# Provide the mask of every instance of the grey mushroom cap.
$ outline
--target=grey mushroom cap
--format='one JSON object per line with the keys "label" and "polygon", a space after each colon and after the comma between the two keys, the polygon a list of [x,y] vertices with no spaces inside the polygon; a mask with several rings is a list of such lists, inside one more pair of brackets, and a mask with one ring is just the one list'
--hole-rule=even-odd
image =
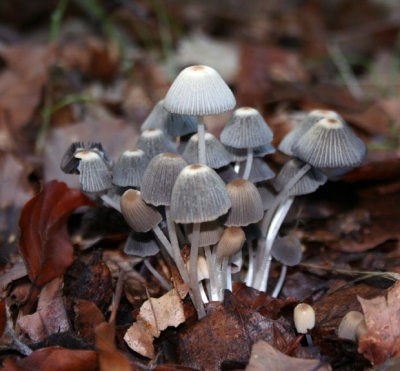
{"label": "grey mushroom cap", "polygon": [[80,160],[74,156],[76,153],[85,149],[84,143],[82,142],[73,142],[68,148],[64,154],[61,161],[60,166],[61,170],[65,173],[70,174],[77,174],[79,173],[78,168]]}
{"label": "grey mushroom cap", "polygon": [[169,113],[165,109],[163,105],[164,101],[163,100],[159,100],[153,108],[145,120],[142,124],[140,129],[141,131],[142,132],[149,129],[158,129],[164,131],[165,131],[165,128]]}
{"label": "grey mushroom cap", "polygon": [[221,77],[213,68],[206,66],[190,66],[181,71],[172,84],[166,95],[164,102],[164,106],[166,110],[172,113],[182,114],[196,116],[215,115],[232,110],[236,106],[236,101],[232,92],[228,86]]}
{"label": "grey mushroom cap", "polygon": [[216,169],[216,171],[223,181],[227,184],[234,180],[238,179],[240,178],[238,174],[236,173],[231,165],[229,165]]}
{"label": "grey mushroom cap", "polygon": [[136,146],[139,149],[143,150],[147,156],[151,159],[157,155],[161,153],[166,152],[176,153],[178,152],[174,143],[171,142],[170,138],[163,133],[160,129],[149,129],[142,132],[137,141]]}
{"label": "grey mushroom cap", "polygon": [[184,168],[178,176],[173,188],[170,207],[171,217],[176,223],[200,223],[214,220],[228,211],[231,206],[231,203],[223,181],[214,170],[205,165],[195,164]]}
{"label": "grey mushroom cap", "polygon": [[100,192],[106,191],[112,187],[112,177],[111,170],[99,153],[95,151],[91,150],[82,150],[84,151],[79,151],[75,154],[75,158],[80,159],[78,170],[80,174],[80,183],[83,191],[95,193]]}
{"label": "grey mushroom cap", "polygon": [[[249,180],[254,183],[265,181],[271,179],[275,176],[275,173],[267,164],[262,158],[254,158],[253,161],[252,167],[249,176]],[[242,177],[244,172],[244,166],[240,166],[239,176]]]}
{"label": "grey mushroom cap", "polygon": [[138,149],[134,149],[125,151],[121,154],[118,160],[115,164],[113,168],[113,183],[118,186],[123,187],[139,187],[145,170],[150,160],[148,156],[142,150]]}
{"label": "grey mushroom cap", "polygon": [[301,122],[284,137],[278,146],[278,150],[286,154],[293,157],[292,148],[297,142],[301,136],[319,120],[325,118],[333,118],[337,119],[342,120],[339,114],[334,111],[328,110],[313,110],[307,114]]}
{"label": "grey mushroom cap", "polygon": [[300,240],[293,234],[289,234],[289,235],[276,239],[272,247],[271,253],[274,258],[275,259],[285,265],[290,266],[294,266],[300,263],[302,258],[302,248]]}
{"label": "grey mushroom cap", "polygon": [[216,257],[219,258],[228,257],[233,255],[240,251],[246,239],[245,234],[242,228],[238,227],[229,227],[225,229],[225,230],[221,237],[221,238],[216,248]]}
{"label": "grey mushroom cap", "polygon": [[222,143],[228,146],[236,148],[255,148],[270,143],[273,138],[273,133],[261,115],[256,109],[248,107],[245,107],[235,110],[232,117],[222,131],[220,137]]}
{"label": "grey mushroom cap", "polygon": [[[316,168],[312,168],[290,189],[289,194],[291,196],[295,196],[308,194],[313,192],[320,186],[326,183],[327,177],[323,172]],[[305,164],[304,162],[296,158],[292,158],[286,162],[277,176],[272,182],[273,185],[277,192],[281,191],[288,182]]]}
{"label": "grey mushroom cap", "polygon": [[256,184],[257,190],[259,191],[262,201],[264,211],[268,210],[271,206],[273,201],[275,198],[275,193],[271,190],[271,186],[265,182],[261,182]]}
{"label": "grey mushroom cap", "polygon": [[227,226],[246,226],[252,223],[258,222],[263,216],[264,212],[261,197],[257,189],[253,183],[247,180],[241,179],[233,181],[226,186],[228,194],[232,204],[231,208],[227,214],[224,223]]}
{"label": "grey mushroom cap", "polygon": [[154,206],[146,204],[141,195],[139,191],[130,189],[125,191],[121,198],[120,202],[121,212],[124,218],[129,225],[134,231],[144,233],[142,232],[147,232],[156,227],[161,222],[162,218],[161,214],[157,210]]}
{"label": "grey mushroom cap", "polygon": [[141,194],[146,203],[150,203],[153,205],[157,206],[164,205],[162,206],[170,205],[172,190],[177,177],[184,167],[187,166],[187,162],[179,155],[172,153],[161,153],[153,158],[148,165],[143,175],[141,187]]}
{"label": "grey mushroom cap", "polygon": [[[217,169],[227,165],[232,161],[232,157],[218,140],[215,136],[210,133],[205,133],[206,162],[205,164],[213,169]],[[198,157],[198,145],[199,143],[198,138],[198,134],[194,134],[190,139],[182,155],[186,160],[190,164],[194,164],[199,162]]]}
{"label": "grey mushroom cap", "polygon": [[[203,247],[213,245],[219,242],[221,236],[224,231],[223,227],[218,220],[202,223],[200,231],[199,247]],[[193,228],[193,224],[188,224],[186,230],[188,239],[191,244],[192,242]]]}
{"label": "grey mushroom cap", "polygon": [[160,250],[152,232],[143,233],[139,233],[134,231],[132,231],[129,235],[124,246],[124,254],[131,255],[141,257],[147,257],[156,255]]}
{"label": "grey mushroom cap", "polygon": [[197,117],[195,116],[184,115],[180,114],[169,113],[165,125],[165,130],[167,134],[173,137],[183,136],[188,134],[197,132]]}
{"label": "grey mushroom cap", "polygon": [[354,167],[360,165],[364,159],[367,153],[367,148],[365,144],[352,130],[345,122],[338,119],[330,118],[325,118],[316,122],[297,142],[292,148],[292,151],[295,156],[317,168]]}
{"label": "grey mushroom cap", "polygon": [[[247,148],[243,149],[244,148],[236,148],[225,145],[225,149],[230,153],[232,157],[232,161],[236,161],[234,162],[241,161],[239,162],[244,161],[247,159]],[[256,157],[263,157],[269,154],[275,153],[275,151],[276,151],[274,147],[271,143],[267,143],[267,144],[257,147],[256,146],[253,150],[253,156]]]}
{"label": "grey mushroom cap", "polygon": [[90,150],[94,151],[99,154],[99,155],[103,160],[106,164],[107,166],[111,168],[113,165],[113,161],[110,159],[103,146],[102,143],[98,142],[89,142],[87,148]]}

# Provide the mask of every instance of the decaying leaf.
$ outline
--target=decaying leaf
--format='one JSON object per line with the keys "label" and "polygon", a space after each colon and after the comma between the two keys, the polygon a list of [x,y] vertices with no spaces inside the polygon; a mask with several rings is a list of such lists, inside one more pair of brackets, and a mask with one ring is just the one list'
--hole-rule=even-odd
{"label": "decaying leaf", "polygon": [[136,321],[128,330],[123,338],[129,346],[135,351],[144,356],[150,358],[154,358],[154,348],[152,343],[154,337],[159,337],[162,331],[171,326],[177,327],[185,321],[184,310],[179,294],[174,289],[159,298],[151,298],[143,303]]}
{"label": "decaying leaf", "polygon": [[359,342],[358,351],[364,355],[374,365],[378,365],[384,362],[388,359],[399,354],[400,354],[400,282],[396,282],[387,292],[387,297],[383,296],[379,296],[369,300],[357,297],[362,307],[364,314],[368,332],[360,337]]}
{"label": "decaying leaf", "polygon": [[69,188],[63,183],[55,180],[45,184],[42,191],[28,202],[23,208],[19,224],[21,231],[21,235],[19,243],[20,252],[24,259],[30,280],[38,285],[41,285],[63,274],[67,268],[72,264],[73,258],[73,249],[66,226],[66,222],[68,218],[77,207],[84,205],[93,205],[93,203],[83,194],[78,190]]}
{"label": "decaying leaf", "polygon": [[96,305],[96,304],[90,301],[81,299],[77,299],[74,308],[75,315],[74,322],[74,327],[78,335],[82,338],[90,342],[94,342],[95,336],[94,330],[96,326],[105,321],[104,315]]}
{"label": "decaying leaf", "polygon": [[44,286],[40,294],[39,298],[37,311],[33,314],[24,316],[18,320],[18,324],[23,332],[33,341],[40,341],[52,334],[68,331],[70,328],[62,294],[63,282],[61,278],[57,278]]}
{"label": "decaying leaf", "polygon": [[254,344],[248,366],[246,368],[247,371],[280,371],[293,370],[312,371],[323,370],[327,371],[331,369],[330,365],[325,363],[321,363],[321,361],[316,359],[306,359],[291,357],[288,356],[279,351],[266,342],[261,340]]}

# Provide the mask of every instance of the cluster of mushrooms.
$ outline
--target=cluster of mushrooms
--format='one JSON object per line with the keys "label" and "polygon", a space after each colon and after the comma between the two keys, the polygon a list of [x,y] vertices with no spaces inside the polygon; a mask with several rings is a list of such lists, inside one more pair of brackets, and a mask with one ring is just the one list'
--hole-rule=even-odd
{"label": "cluster of mushrooms", "polygon": [[[182,278],[190,287],[190,296],[200,319],[205,315],[204,302],[222,300],[224,289],[232,290],[232,279],[244,281],[247,285],[266,292],[270,265],[272,257],[282,264],[281,276],[272,296],[277,297],[285,279],[286,267],[296,265],[301,261],[302,245],[294,234],[279,236],[280,227],[296,196],[313,192],[328,179],[323,170],[335,168],[351,168],[360,165],[366,154],[366,146],[336,112],[323,110],[314,110],[282,140],[278,149],[291,157],[276,176],[263,159],[275,150],[272,145],[273,133],[259,112],[255,108],[245,107],[236,109],[220,135],[220,140],[206,131],[204,117],[234,110],[236,102],[231,90],[215,70],[206,66],[193,66],[185,69],[178,75],[163,100],[158,102],[142,126],[142,131],[134,149],[123,152],[116,163],[112,164],[100,143],[73,143],[62,158],[61,169],[67,173],[79,173],[82,191],[98,196],[106,204],[120,211],[132,230],[126,242],[124,252],[145,258],[159,253],[167,254],[172,258]],[[190,246],[190,257],[186,263],[182,256],[183,246]],[[145,259],[147,265],[159,279],[163,279]]]}

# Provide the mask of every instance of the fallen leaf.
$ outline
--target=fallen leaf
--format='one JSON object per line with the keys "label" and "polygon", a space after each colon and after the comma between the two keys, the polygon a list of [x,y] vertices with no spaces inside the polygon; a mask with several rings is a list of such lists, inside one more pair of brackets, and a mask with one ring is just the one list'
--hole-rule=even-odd
{"label": "fallen leaf", "polygon": [[5,300],[1,300],[0,303],[0,337],[2,336],[6,323],[7,318],[6,317],[6,311]]}
{"label": "fallen leaf", "polygon": [[55,180],[45,184],[42,191],[24,205],[19,223],[21,234],[19,242],[19,246],[20,252],[24,259],[30,280],[38,285],[41,285],[63,274],[68,267],[72,264],[73,258],[73,249],[66,226],[66,222],[69,217],[76,208],[83,205],[93,205],[93,202],[78,190],[69,188],[63,183]]}
{"label": "fallen leaf", "polygon": [[115,323],[102,322],[101,324],[97,325],[95,329],[96,339],[96,347],[98,351],[99,357],[99,361],[100,371],[107,371],[111,370],[120,371],[131,371],[132,369],[128,359],[120,352],[116,348],[114,339],[115,337]]}
{"label": "fallen leaf", "polygon": [[124,339],[125,341],[131,349],[143,356],[152,359],[154,358],[155,354],[153,342],[154,338],[145,322],[141,321],[137,321],[132,324],[129,328],[125,334]]}
{"label": "fallen leaf", "polygon": [[18,263],[1,275],[0,280],[0,288],[4,291],[10,283],[27,275],[27,271],[25,266],[23,262],[22,261]]}
{"label": "fallen leaf", "polygon": [[105,321],[104,315],[96,305],[92,302],[87,300],[81,299],[77,299],[74,308],[75,315],[74,322],[74,327],[77,335],[91,343],[93,343],[95,339],[95,327],[101,323]]}
{"label": "fallen leaf", "polygon": [[15,360],[8,358],[5,361],[5,367],[1,370],[12,370],[19,371],[23,370],[60,371],[94,371],[98,369],[97,354],[95,351],[89,350],[84,350],[68,349],[56,346],[37,350],[30,354],[28,357]]}
{"label": "fallen leaf", "polygon": [[359,338],[359,342],[358,351],[364,355],[374,365],[380,365],[388,359],[392,357],[400,354],[400,283],[398,280],[387,292],[387,297],[383,296],[378,296],[370,300],[357,297],[363,309],[368,332]]}
{"label": "fallen leaf", "polygon": [[317,359],[306,359],[291,357],[288,356],[279,351],[266,342],[261,340],[254,344],[248,366],[246,368],[247,371],[278,371],[295,370],[310,371],[325,370],[327,371],[332,369],[330,365],[322,362]]}
{"label": "fallen leaf", "polygon": [[69,331],[70,327],[63,299],[62,292],[63,282],[61,278],[56,278],[44,286],[40,293],[38,304],[37,311],[31,315],[24,316],[18,319],[18,324],[21,329],[32,341],[37,342],[43,340],[49,335]]}

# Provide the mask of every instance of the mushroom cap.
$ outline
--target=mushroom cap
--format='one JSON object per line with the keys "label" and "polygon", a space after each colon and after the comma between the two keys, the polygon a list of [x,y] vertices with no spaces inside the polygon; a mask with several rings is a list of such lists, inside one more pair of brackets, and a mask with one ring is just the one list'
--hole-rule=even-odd
{"label": "mushroom cap", "polygon": [[341,338],[350,340],[355,341],[357,340],[357,329],[360,324],[364,319],[364,315],[358,311],[350,311],[343,317],[339,325],[338,330],[338,337]]}
{"label": "mushroom cap", "polygon": [[159,100],[153,108],[145,120],[142,124],[140,130],[142,132],[149,129],[158,129],[164,131],[168,117],[169,113],[165,109],[163,105],[164,101],[165,100]]}
{"label": "mushroom cap", "polygon": [[[260,182],[271,179],[275,176],[275,173],[267,164],[262,158],[254,158],[253,161],[249,176],[249,180],[254,183]],[[245,168],[246,167],[242,166],[240,167],[239,176],[241,177],[243,176]]]}
{"label": "mushroom cap", "polygon": [[293,234],[289,234],[289,235],[279,238],[275,241],[272,247],[271,252],[272,256],[278,261],[285,265],[290,266],[294,266],[300,263],[302,258],[302,246],[300,240]]}
{"label": "mushroom cap", "polygon": [[238,227],[233,227],[233,226],[225,229],[218,244],[216,248],[216,257],[219,258],[228,257],[233,255],[240,251],[245,241],[246,237],[244,232],[242,228]]}
{"label": "mushroom cap", "polygon": [[84,143],[82,142],[73,142],[68,148],[64,154],[61,160],[60,167],[63,172],[69,174],[77,174],[79,173],[78,168],[80,160],[74,156],[76,153],[85,149]]}
{"label": "mushroom cap", "polygon": [[179,155],[172,153],[160,153],[151,160],[146,169],[142,178],[141,191],[142,196],[145,202],[150,203],[155,206],[166,205],[170,205],[172,190],[178,175],[187,164],[185,160]]}
{"label": "mushroom cap", "polygon": [[102,192],[112,187],[112,177],[111,170],[97,151],[92,150],[87,150],[77,151],[74,157],[80,160],[78,170],[80,174],[80,183],[83,191],[88,192]]}
{"label": "mushroom cap", "polygon": [[172,113],[182,114],[195,116],[214,115],[222,113],[233,109],[236,105],[236,101],[232,92],[228,86],[217,72],[211,67],[201,65],[188,67],[181,71],[172,84],[165,97],[164,102],[164,106],[166,110]]}
{"label": "mushroom cap", "polygon": [[192,133],[197,132],[197,117],[195,116],[184,115],[180,114],[169,113],[165,125],[165,130],[167,134],[173,137],[182,136]]}
{"label": "mushroom cap", "polygon": [[124,246],[124,254],[131,255],[141,257],[147,257],[155,255],[159,252],[159,248],[157,243],[152,232],[143,233],[139,233],[132,230],[128,237]]}
{"label": "mushroom cap", "polygon": [[270,189],[270,185],[265,182],[261,182],[256,184],[257,190],[259,191],[262,201],[264,211],[268,210],[270,207],[272,203],[275,198],[275,193]]}
{"label": "mushroom cap", "polygon": [[157,210],[154,206],[146,204],[144,200],[143,200],[139,191],[131,189],[125,191],[120,200],[121,212],[123,216],[126,221],[134,231],[143,233],[149,231],[155,227],[161,222],[162,218],[161,214]]}
{"label": "mushroom cap", "polygon": [[228,211],[231,206],[231,203],[223,181],[214,170],[205,165],[197,164],[193,164],[185,167],[178,176],[172,191],[170,211],[172,220],[178,223],[200,223],[214,220]]}
{"label": "mushroom cap", "polygon": [[[225,147],[221,144],[215,136],[210,133],[205,133],[206,162],[205,164],[213,169],[217,169],[224,166],[228,165],[232,162],[232,158],[230,154],[226,151]],[[182,155],[186,160],[189,164],[193,164],[198,163],[198,134],[191,135],[191,137]]]}
{"label": "mushroom cap", "polygon": [[[225,149],[230,153],[232,157],[232,161],[245,161],[247,157],[247,148],[236,148],[225,145]],[[253,156],[256,157],[263,157],[269,154],[271,154],[275,152],[275,148],[274,147],[271,143],[267,143],[267,144],[257,147],[253,148]]]}
{"label": "mushroom cap", "polygon": [[313,110],[306,115],[303,120],[282,139],[277,148],[282,152],[290,156],[293,156],[292,149],[293,145],[295,145],[300,137],[311,127],[319,120],[323,118],[333,118],[337,119],[342,120],[339,114],[334,111],[328,110]]}
{"label": "mushroom cap", "polygon": [[227,226],[246,226],[252,223],[258,222],[263,216],[263,207],[261,197],[257,189],[253,183],[247,180],[241,179],[230,182],[226,187],[232,205],[226,216],[224,223]]}
{"label": "mushroom cap", "polygon": [[295,156],[317,168],[331,167],[354,167],[361,164],[367,153],[367,149],[365,144],[352,130],[344,121],[333,118],[323,118],[318,121],[303,134],[292,148],[292,151]]}
{"label": "mushroom cap", "polygon": [[294,322],[298,333],[305,334],[311,329],[315,326],[315,312],[312,306],[308,304],[304,303],[300,303],[295,307],[294,312]]}
{"label": "mushroom cap", "polygon": [[222,131],[220,137],[222,143],[228,146],[236,148],[255,148],[270,143],[273,138],[273,133],[261,115],[256,109],[249,107],[245,107],[235,110],[232,117]]}
{"label": "mushroom cap", "polygon": [[115,164],[113,168],[113,183],[118,186],[123,187],[139,187],[145,170],[148,164],[150,159],[145,155],[144,151],[138,149],[134,149],[125,151],[121,154],[118,160]]}
{"label": "mushroom cap", "polygon": [[142,132],[137,141],[136,146],[139,149],[143,150],[147,156],[151,159],[155,156],[161,153],[166,152],[176,153],[178,152],[174,143],[159,129],[149,129]]}
{"label": "mushroom cap", "polygon": [[[327,176],[320,170],[315,168],[312,168],[290,189],[289,194],[291,196],[295,196],[308,194],[313,192],[320,186],[324,184],[327,180]],[[278,192],[281,191],[288,182],[305,164],[304,162],[296,158],[292,158],[286,162],[277,176],[272,182],[273,186]]]}
{"label": "mushroom cap", "polygon": [[[213,245],[219,241],[222,234],[225,231],[218,220],[202,223],[200,230],[199,243],[199,247],[203,247]],[[190,243],[192,243],[193,228],[193,224],[188,224],[186,229],[187,237]]]}

